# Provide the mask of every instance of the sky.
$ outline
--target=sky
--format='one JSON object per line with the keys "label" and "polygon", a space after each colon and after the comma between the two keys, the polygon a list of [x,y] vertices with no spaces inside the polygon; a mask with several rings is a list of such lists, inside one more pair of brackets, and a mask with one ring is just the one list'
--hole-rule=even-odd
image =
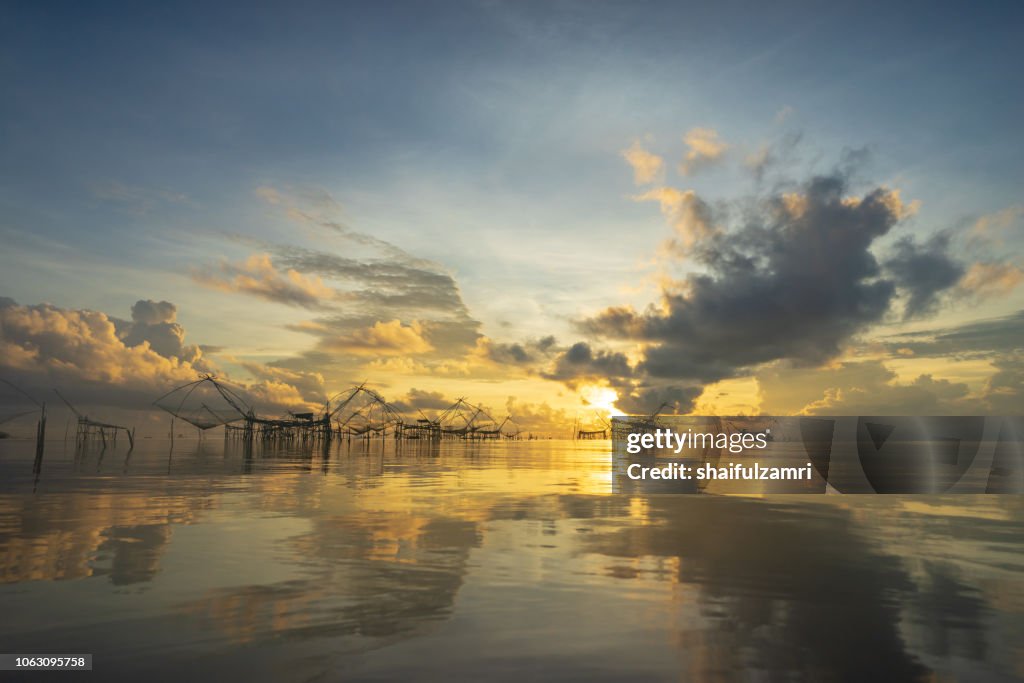
{"label": "sky", "polygon": [[1024,11],[1014,3],[705,3],[589,2],[159,3],[4,3],[0,16],[0,376],[41,397],[54,387],[99,411],[146,409],[164,391],[209,372],[238,384],[265,414],[311,407],[363,380],[407,411],[435,412],[462,395],[541,433],[617,411],[739,414],[856,413],[948,414],[1019,413],[1024,405],[1024,257],[1022,25]]}

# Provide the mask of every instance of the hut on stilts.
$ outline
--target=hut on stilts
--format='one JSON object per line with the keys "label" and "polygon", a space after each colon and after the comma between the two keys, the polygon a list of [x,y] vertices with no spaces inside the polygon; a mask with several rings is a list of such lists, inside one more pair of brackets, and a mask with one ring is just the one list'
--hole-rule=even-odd
{"label": "hut on stilts", "polygon": [[579,440],[603,440],[608,438],[611,431],[611,426],[605,418],[595,411],[594,417],[596,421],[585,425],[577,418],[576,424],[574,430],[574,439]]}

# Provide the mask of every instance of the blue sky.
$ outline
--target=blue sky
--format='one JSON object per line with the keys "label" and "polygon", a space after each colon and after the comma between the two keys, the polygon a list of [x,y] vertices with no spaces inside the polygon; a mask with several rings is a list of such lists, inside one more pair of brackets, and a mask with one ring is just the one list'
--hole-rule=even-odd
{"label": "blue sky", "polygon": [[[251,4],[7,3],[0,12],[0,72],[5,92],[0,131],[0,293],[21,303],[97,309],[123,317],[135,299],[172,300],[192,342],[224,346],[265,328],[264,362],[306,339],[285,327],[297,321],[297,311],[274,303],[246,312],[231,295],[196,284],[194,270],[222,259],[237,263],[261,244],[324,243],[259,196],[258,188],[273,188],[316,204],[315,196],[331,196],[330,219],[390,243],[452,274],[482,335],[509,342],[552,334],[571,343],[572,320],[621,303],[640,307],[658,298],[650,283],[652,255],[669,232],[655,202],[640,202],[622,151],[635,142],[666,159],[663,183],[695,191],[711,202],[758,195],[834,169],[848,150],[868,151],[849,179],[851,193],[884,184],[921,203],[906,229],[911,234],[964,230],[981,218],[1019,205],[1024,151],[1020,32],[1024,11],[1016,3],[817,3],[489,2]],[[694,128],[713,129],[728,146],[727,160],[685,178],[676,168],[686,150],[682,136]],[[798,142],[760,183],[744,170],[742,160],[763,147]],[[1017,298],[983,304],[990,316],[1013,312]],[[1019,247],[1019,222],[1010,221],[1009,252]],[[945,313],[960,322],[970,317],[963,307]]]}

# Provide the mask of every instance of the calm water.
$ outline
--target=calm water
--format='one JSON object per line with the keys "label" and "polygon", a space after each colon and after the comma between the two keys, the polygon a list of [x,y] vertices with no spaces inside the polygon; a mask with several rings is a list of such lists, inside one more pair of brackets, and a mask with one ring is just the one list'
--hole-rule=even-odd
{"label": "calm water", "polygon": [[[533,442],[393,447],[336,444],[329,451],[243,449],[214,438],[205,442],[142,440],[130,455],[125,447],[75,453],[61,442],[49,443],[38,482],[32,475],[32,443],[0,440],[0,640],[3,652],[94,653],[94,680],[376,681],[381,680],[851,680],[1014,680],[1024,677],[1024,507],[1021,497],[819,497],[612,496],[606,442]],[[86,674],[32,672],[24,680],[83,679]]]}

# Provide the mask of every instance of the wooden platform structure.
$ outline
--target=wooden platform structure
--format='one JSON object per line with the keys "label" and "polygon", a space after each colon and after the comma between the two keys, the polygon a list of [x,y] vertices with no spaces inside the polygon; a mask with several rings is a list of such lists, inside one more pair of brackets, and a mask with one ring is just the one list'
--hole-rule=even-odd
{"label": "wooden platform structure", "polygon": [[378,393],[369,387],[365,382],[338,394],[328,402],[329,416],[335,423],[338,436],[346,438],[382,438],[394,434],[397,427],[402,421],[400,413]]}
{"label": "wooden platform structure", "polygon": [[396,440],[480,440],[519,439],[521,431],[510,416],[499,423],[482,407],[461,398],[432,419],[420,410],[420,417],[403,416],[400,411],[364,382],[334,395],[325,402],[322,410],[313,412],[292,412],[282,417],[263,417],[242,397],[243,391],[234,389],[211,375],[203,375],[198,380],[175,388],[155,401],[154,405],[171,414],[173,435],[173,419],[181,419],[202,431],[224,425],[226,438],[306,443],[331,441],[336,438],[348,441],[392,438]]}
{"label": "wooden platform structure", "polygon": [[118,434],[123,432],[129,440],[130,448],[134,448],[134,428],[97,421],[79,412],[55,387],[54,391],[57,395],[77,417],[76,446],[80,447],[93,442],[100,442],[104,448],[109,444],[116,444]]}
{"label": "wooden platform structure", "polygon": [[576,440],[603,440],[608,438],[611,431],[611,426],[605,418],[595,411],[594,416],[595,420],[585,426],[589,428],[584,429],[584,424],[578,417],[575,422],[573,432],[573,438]]}
{"label": "wooden platform structure", "polygon": [[511,418],[507,417],[499,424],[483,407],[468,402],[465,397],[461,397],[448,408],[439,415],[436,421],[440,439],[482,440],[499,439],[504,437],[503,428]]}
{"label": "wooden platform structure", "polygon": [[665,408],[669,407],[669,403],[662,403],[655,411],[648,415],[622,417],[622,421],[614,422],[610,431],[613,439],[624,439],[632,432],[654,432],[657,428],[662,428],[666,426],[659,421],[659,416]]}

